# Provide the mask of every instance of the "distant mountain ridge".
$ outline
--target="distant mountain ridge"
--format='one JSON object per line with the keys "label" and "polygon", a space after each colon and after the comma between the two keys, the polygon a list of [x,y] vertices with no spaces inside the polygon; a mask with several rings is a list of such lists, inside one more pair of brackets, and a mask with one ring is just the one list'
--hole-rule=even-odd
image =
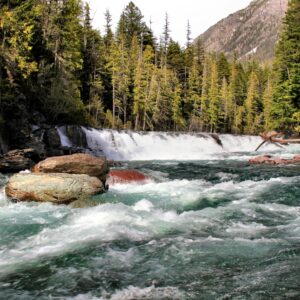
{"label": "distant mountain ridge", "polygon": [[235,55],[241,60],[253,57],[261,61],[267,61],[272,59],[274,55],[274,47],[278,38],[282,24],[282,20],[287,10],[288,0],[253,0],[248,7],[230,15],[211,27],[197,38],[202,40],[207,51],[223,52],[229,56]]}

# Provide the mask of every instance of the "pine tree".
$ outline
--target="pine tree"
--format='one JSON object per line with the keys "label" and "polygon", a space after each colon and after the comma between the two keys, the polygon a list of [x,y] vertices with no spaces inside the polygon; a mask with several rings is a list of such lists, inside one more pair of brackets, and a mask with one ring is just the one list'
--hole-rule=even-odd
{"label": "pine tree", "polygon": [[106,10],[105,13],[105,27],[104,42],[105,48],[107,52],[109,48],[110,50],[111,45],[113,41],[113,36],[112,27],[111,22],[112,24],[112,18],[111,14],[109,10]]}
{"label": "pine tree", "polygon": [[211,70],[210,86],[209,91],[209,106],[208,110],[210,123],[210,130],[211,132],[215,132],[218,130],[220,121],[221,113],[221,105],[219,92],[218,75],[218,70],[216,61],[212,61]]}
{"label": "pine tree", "polygon": [[166,55],[168,48],[168,47],[170,40],[170,25],[168,13],[166,13],[165,16],[165,22],[163,30],[163,50]]}
{"label": "pine tree", "polygon": [[172,105],[172,110],[173,130],[177,131],[185,129],[186,125],[185,119],[183,118],[182,111],[182,110],[181,89],[180,84],[176,75],[173,72],[172,77],[173,90]]}
{"label": "pine tree", "polygon": [[224,53],[222,53],[218,56],[217,61],[217,65],[219,77],[219,83],[221,84],[224,78],[226,79],[227,83],[229,82],[230,74],[230,66],[228,61]]}
{"label": "pine tree", "polygon": [[167,57],[168,49],[170,41],[170,26],[168,14],[166,12],[165,17],[165,22],[161,39],[161,66],[166,66],[167,64]]}
{"label": "pine tree", "polygon": [[222,116],[223,130],[225,133],[228,129],[228,125],[226,122],[228,121],[230,112],[229,109],[229,104],[228,99],[229,93],[228,84],[226,78],[227,77],[223,77],[220,94],[220,98],[221,104]]}
{"label": "pine tree", "polygon": [[297,124],[297,119],[296,121],[293,114],[297,114],[300,108],[300,51],[299,47],[300,39],[300,4],[299,0],[289,0],[288,10],[285,17],[283,29],[276,49],[275,70],[275,74],[277,80],[274,93],[274,103],[272,111],[273,121],[275,129],[293,129]]}
{"label": "pine tree", "polygon": [[178,77],[178,78],[183,79],[185,63],[185,56],[178,42],[176,42],[171,39],[168,46],[167,55],[167,62],[168,68],[169,68],[175,71]]}
{"label": "pine tree", "polygon": [[129,65],[128,54],[125,47],[125,39],[119,36],[119,40],[114,42],[112,46],[111,55],[108,66],[111,70],[112,78],[112,90],[113,88],[112,97],[112,117],[111,128],[116,128],[125,127],[128,120],[127,107],[128,109],[129,83]]}
{"label": "pine tree", "polygon": [[[235,120],[238,113],[238,107],[242,107],[244,105],[244,101],[246,97],[246,83],[247,81],[245,75],[244,70],[241,64],[235,61],[231,64],[230,79],[228,90],[228,94],[227,109],[228,110],[226,123],[228,124],[228,132],[241,132],[241,130],[237,129],[237,123]],[[240,115],[242,115],[241,108],[239,111]]]}
{"label": "pine tree", "polygon": [[194,130],[201,129],[199,128],[201,113],[201,78],[199,74],[198,65],[198,63],[196,59],[194,59],[192,67],[189,73],[188,84],[187,98],[186,99],[187,105],[185,106],[188,110],[184,112],[186,117],[190,117],[190,129]]}
{"label": "pine tree", "polygon": [[271,77],[269,77],[263,94],[263,103],[264,111],[263,109],[264,115],[264,129],[267,131],[269,131],[273,129],[273,122],[271,112],[272,112],[273,100],[274,100],[273,97],[274,92],[273,87],[273,83]]}
{"label": "pine tree", "polygon": [[191,28],[189,20],[187,22],[186,38],[186,48],[189,48],[191,45],[192,38],[191,37]]}
{"label": "pine tree", "polygon": [[211,74],[210,65],[211,67],[209,55],[208,57],[207,55],[204,62],[203,71],[202,81],[201,104],[201,131],[207,131],[208,129],[209,121],[209,100],[210,80],[210,72]]}
{"label": "pine tree", "polygon": [[201,74],[203,71],[203,67],[205,59],[205,52],[203,43],[201,39],[199,38],[198,38],[194,47],[194,52],[196,60],[197,60],[199,73]]}
{"label": "pine tree", "polygon": [[248,86],[247,97],[245,102],[246,122],[245,133],[249,134],[258,133],[257,130],[258,124],[255,122],[260,113],[259,108],[260,95],[259,92],[259,83],[258,78],[255,72],[253,71],[250,76]]}
{"label": "pine tree", "polygon": [[149,45],[154,46],[154,40],[152,32],[147,26],[143,20],[143,16],[139,8],[131,1],[125,8],[122,13],[118,25],[117,32],[117,36],[123,36],[125,43],[125,47],[130,47],[132,40],[133,36],[137,36],[140,42],[145,46]]}
{"label": "pine tree", "polygon": [[82,47],[83,61],[83,66],[81,78],[82,83],[82,87],[81,98],[85,104],[90,104],[92,98],[96,99],[96,93],[98,98],[101,99],[101,93],[103,88],[101,80],[101,75],[102,67],[101,63],[102,57],[99,56],[103,51],[102,42],[101,37],[99,33],[92,29],[91,23],[90,12],[89,4],[85,4],[85,15],[83,29],[83,43]]}

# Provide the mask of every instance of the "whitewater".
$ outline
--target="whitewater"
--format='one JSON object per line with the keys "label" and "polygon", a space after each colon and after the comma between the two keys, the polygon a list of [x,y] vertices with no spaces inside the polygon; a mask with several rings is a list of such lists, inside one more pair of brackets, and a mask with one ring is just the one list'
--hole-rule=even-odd
{"label": "whitewater", "polygon": [[[248,164],[248,159],[257,154],[253,151],[261,142],[261,137],[247,136],[220,135],[177,133],[145,133],[82,128],[86,133],[89,151],[98,155],[106,155],[109,159],[121,161],[119,168],[138,170],[149,176],[149,180],[143,183],[117,184],[111,186],[108,193],[83,201],[77,205],[59,206],[43,203],[13,203],[7,199],[2,191],[0,198],[0,299],[101,299],[105,300],[162,299],[300,299],[300,165],[276,166],[254,166]],[[299,146],[289,146],[282,150],[272,145],[267,145],[258,152],[289,157],[300,152]],[[63,145],[72,144],[62,129],[58,128]],[[2,190],[8,177],[2,175],[0,181]]]}

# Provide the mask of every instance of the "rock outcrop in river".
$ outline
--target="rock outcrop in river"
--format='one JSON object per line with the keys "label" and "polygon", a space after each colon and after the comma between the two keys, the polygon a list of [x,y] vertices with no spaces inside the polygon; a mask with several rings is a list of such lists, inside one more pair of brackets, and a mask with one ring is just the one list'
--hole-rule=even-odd
{"label": "rock outcrop in river", "polygon": [[273,165],[292,164],[300,164],[300,154],[296,155],[291,159],[286,159],[279,157],[273,157],[269,155],[258,156],[251,159],[249,161],[250,164],[258,164]]}
{"label": "rock outcrop in river", "polygon": [[105,182],[107,175],[109,170],[106,158],[95,157],[87,154],[78,154],[68,155],[66,156],[50,157],[34,166],[32,170],[33,173],[58,173],[81,174],[85,174],[91,176],[97,177],[103,182]]}
{"label": "rock outcrop in river", "polygon": [[109,172],[108,183],[110,185],[116,184],[119,183],[133,183],[131,182],[141,183],[145,182],[150,179],[149,178],[149,177],[142,173],[136,170],[130,169],[132,170],[127,170],[129,169],[125,170],[112,170]]}
{"label": "rock outcrop in river", "polygon": [[38,155],[36,151],[34,149],[30,148],[28,149],[16,150],[12,150],[3,155],[0,156],[0,172],[5,173],[9,173],[18,172],[26,169],[30,169],[35,163],[38,159]]}
{"label": "rock outcrop in river", "polygon": [[76,154],[72,155],[49,158],[37,164],[33,169],[33,173],[21,174],[17,174],[11,177],[5,188],[6,195],[11,198],[21,201],[27,201],[50,202],[61,204],[69,203],[78,200],[88,198],[89,196],[98,194],[106,191],[106,180],[109,169],[106,158],[97,158],[87,154]]}
{"label": "rock outcrop in river", "polygon": [[11,198],[21,201],[27,201],[50,202],[58,204],[66,204],[84,198],[104,192],[104,187],[101,181],[97,178],[82,174],[50,173],[52,174],[38,173],[34,173],[30,174],[17,174],[11,177],[5,188],[6,195]]}

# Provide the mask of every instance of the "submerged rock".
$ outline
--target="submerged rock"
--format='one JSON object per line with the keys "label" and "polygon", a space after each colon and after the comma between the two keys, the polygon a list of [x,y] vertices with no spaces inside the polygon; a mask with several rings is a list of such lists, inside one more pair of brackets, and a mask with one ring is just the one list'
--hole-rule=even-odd
{"label": "submerged rock", "polygon": [[292,164],[299,164],[300,162],[300,155],[296,155],[291,159],[286,159],[279,157],[273,157],[269,155],[265,155],[263,156],[258,156],[251,159],[249,161],[250,164],[264,164],[273,165]]}
{"label": "submerged rock", "polygon": [[88,154],[81,154],[76,154],[63,156],[51,157],[45,160],[40,162],[32,168],[32,172],[37,173],[58,173],[81,174],[85,174],[91,176],[98,177],[101,181],[105,181],[109,170],[106,158],[94,157]]}
{"label": "submerged rock", "polygon": [[263,155],[265,156],[258,156],[250,159],[249,162],[251,164],[267,164],[271,162],[271,156],[267,155]]}
{"label": "submerged rock", "polygon": [[104,187],[102,183],[98,178],[80,174],[60,174],[54,173],[50,174],[40,173],[32,173],[30,174],[16,174],[10,178],[5,188],[6,195],[11,198],[21,201],[26,201],[49,202],[60,204],[65,204],[94,195],[104,192]]}
{"label": "submerged rock", "polygon": [[293,159],[295,162],[300,162],[300,154],[298,154],[294,156]]}
{"label": "submerged rock", "polygon": [[136,170],[112,170],[109,172],[108,183],[110,185],[112,185],[118,183],[123,183],[140,182],[144,182],[150,179],[149,178],[149,177],[142,173]]}
{"label": "submerged rock", "polygon": [[23,170],[30,169],[35,163],[35,161],[37,161],[39,157],[37,153],[34,149],[30,148],[28,149],[18,150],[12,150],[3,155],[0,156],[0,172],[5,173],[9,173],[18,172]]}

